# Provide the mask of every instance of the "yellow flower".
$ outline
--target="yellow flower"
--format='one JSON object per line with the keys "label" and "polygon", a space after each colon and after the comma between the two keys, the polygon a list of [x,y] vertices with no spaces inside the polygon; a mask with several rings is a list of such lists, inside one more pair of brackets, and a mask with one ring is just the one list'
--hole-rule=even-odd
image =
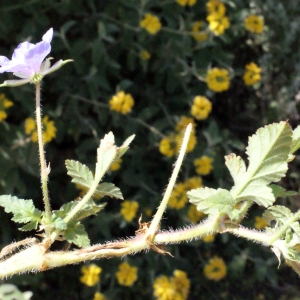
{"label": "yellow flower", "polygon": [[227,17],[225,16],[220,18],[217,16],[213,14],[207,17],[207,21],[209,22],[209,29],[216,35],[222,35],[226,29],[227,29],[230,27],[230,23]]}
{"label": "yellow flower", "polygon": [[176,300],[179,298],[175,298],[177,293],[173,282],[166,276],[161,276],[157,278],[156,278],[153,284],[154,294],[155,298],[159,300]]}
{"label": "yellow flower", "polygon": [[225,263],[223,259],[219,257],[215,256],[209,260],[208,264],[205,265],[204,270],[204,274],[209,280],[213,280],[218,281],[222,279],[226,276],[227,272],[227,268]]}
{"label": "yellow flower", "polygon": [[13,106],[13,102],[7,99],[5,95],[6,94],[0,94],[0,122],[4,121],[3,120],[7,118],[7,112],[6,114],[5,109],[9,108],[9,107]]}
{"label": "yellow flower", "polygon": [[[43,128],[43,137],[44,143],[48,143],[49,142],[56,137],[56,132],[57,130],[55,126],[54,121],[49,121],[49,117],[48,116],[44,116],[42,120]],[[25,132],[27,135],[31,135],[31,138],[32,142],[37,142],[38,139],[36,129],[36,125],[35,120],[31,118],[27,118],[25,121]]]}
{"label": "yellow flower", "polygon": [[132,94],[125,94],[125,92],[124,91],[120,91],[110,99],[109,103],[110,109],[114,111],[119,112],[125,115],[125,114],[129,113],[134,105],[134,100],[131,95]]}
{"label": "yellow flower", "polygon": [[207,243],[210,243],[214,241],[215,237],[215,235],[213,234],[208,234],[210,235],[206,235],[203,237],[203,241]]}
{"label": "yellow flower", "polygon": [[197,188],[202,186],[202,179],[198,177],[187,178],[184,182],[179,182],[174,188],[171,195],[168,205],[171,209],[175,209],[179,210],[179,209],[183,208],[188,201],[186,194],[189,190]]}
{"label": "yellow flower", "polygon": [[171,282],[175,287],[175,289],[179,294],[183,300],[187,299],[189,293],[190,287],[190,281],[187,277],[187,276],[186,272],[179,270],[175,270],[173,273],[174,276],[171,278]]}
{"label": "yellow flower", "polygon": [[202,212],[198,211],[196,206],[194,205],[190,205],[189,210],[188,208],[188,213],[187,215],[190,220],[195,224],[197,224],[203,217],[204,219],[205,214]]}
{"label": "yellow flower", "polygon": [[257,229],[262,229],[266,227],[267,225],[268,227],[268,225],[263,218],[262,218],[258,216],[255,217],[255,222],[254,227]]}
{"label": "yellow flower", "polygon": [[198,188],[202,186],[202,178],[200,177],[195,176],[187,179],[186,179],[184,183],[186,191],[190,191],[189,190]]}
{"label": "yellow flower", "polygon": [[202,175],[208,175],[211,171],[213,168],[212,164],[213,160],[213,159],[205,155],[200,158],[194,160],[194,164],[196,171],[197,174]]}
{"label": "yellow flower", "polygon": [[140,23],[140,27],[144,28],[147,32],[153,35],[157,33],[161,28],[162,26],[160,21],[158,17],[153,15],[149,13],[148,13],[146,14],[145,14],[144,18]]}
{"label": "yellow flower", "polygon": [[96,292],[94,296],[93,300],[106,300],[106,298],[102,293],[98,292]]}
{"label": "yellow flower", "polygon": [[122,210],[121,208],[121,213],[124,219],[128,222],[132,221],[135,217],[138,210],[139,206],[138,202],[134,201],[129,201],[127,200],[122,203],[121,202]]}
{"label": "yellow flower", "polygon": [[120,169],[122,161],[122,158],[120,158],[118,159],[112,163],[109,169],[111,171],[116,171]]}
{"label": "yellow flower", "polygon": [[170,208],[179,210],[179,209],[183,208],[188,201],[188,199],[186,195],[186,191],[185,184],[181,182],[179,182],[174,188],[171,195],[168,205]]}
{"label": "yellow flower", "polygon": [[196,96],[193,101],[193,104],[191,108],[191,115],[195,117],[198,120],[205,120],[208,116],[210,113],[212,109],[212,104],[206,97],[202,96]]}
{"label": "yellow flower", "polygon": [[230,85],[229,74],[228,70],[225,69],[213,68],[207,72],[206,81],[207,84],[210,90],[217,92],[222,92],[228,90]]}
{"label": "yellow flower", "polygon": [[246,85],[250,86],[260,81],[261,79],[261,68],[257,66],[254,62],[252,62],[246,65],[246,70],[244,74],[243,79]]}
{"label": "yellow flower", "polygon": [[84,274],[80,277],[80,281],[84,284],[91,287],[98,283],[100,281],[100,277],[99,277],[102,271],[102,269],[96,265],[94,264],[89,264],[91,265],[86,265],[81,268],[81,272]]}
{"label": "yellow flower", "polygon": [[207,9],[210,15],[214,15],[217,18],[221,18],[225,15],[226,11],[226,7],[225,6],[221,1],[217,0],[211,0],[206,4],[207,8]]}
{"label": "yellow flower", "polygon": [[194,119],[189,117],[183,116],[181,116],[180,120],[176,123],[176,127],[175,128],[176,132],[180,132],[179,133],[186,130],[186,126],[187,127],[189,123],[191,123],[193,128],[195,128],[197,125],[194,120]]}
{"label": "yellow flower", "polygon": [[151,55],[147,50],[144,50],[140,51],[139,55],[142,60],[146,61],[150,59]]}
{"label": "yellow flower", "polygon": [[245,24],[245,28],[249,31],[253,33],[257,33],[259,34],[263,32],[264,28],[264,20],[262,16],[253,15],[253,14],[247,17],[244,22]]}
{"label": "yellow flower", "polygon": [[202,21],[198,21],[194,23],[192,29],[192,35],[194,39],[201,42],[207,40],[207,36],[208,38],[206,31],[199,29],[202,29],[204,24]]}
{"label": "yellow flower", "polygon": [[125,286],[131,286],[137,279],[137,267],[130,266],[127,262],[124,262],[119,265],[119,269],[115,274],[117,278],[119,284]]}
{"label": "yellow flower", "polygon": [[186,5],[190,6],[194,6],[196,4],[197,0],[176,0],[177,3],[182,6],[186,6]]}
{"label": "yellow flower", "polygon": [[170,157],[174,156],[177,152],[177,146],[174,134],[170,134],[170,135],[164,138],[160,141],[159,148],[160,153],[168,157]]}

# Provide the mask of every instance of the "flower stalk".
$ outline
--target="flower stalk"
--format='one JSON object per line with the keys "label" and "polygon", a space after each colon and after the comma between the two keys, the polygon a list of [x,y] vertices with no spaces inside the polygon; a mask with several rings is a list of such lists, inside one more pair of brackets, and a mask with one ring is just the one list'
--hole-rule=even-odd
{"label": "flower stalk", "polygon": [[[51,211],[49,195],[48,188],[48,176],[50,172],[50,164],[47,168],[47,163],[46,163],[44,146],[43,135],[42,121],[41,102],[41,82],[39,81],[35,84],[36,86],[36,121],[38,141],[39,152],[40,162],[40,169],[41,183],[43,196],[43,200],[45,208],[45,225],[49,224],[51,219]],[[48,235],[50,231],[46,230],[46,235]]]}

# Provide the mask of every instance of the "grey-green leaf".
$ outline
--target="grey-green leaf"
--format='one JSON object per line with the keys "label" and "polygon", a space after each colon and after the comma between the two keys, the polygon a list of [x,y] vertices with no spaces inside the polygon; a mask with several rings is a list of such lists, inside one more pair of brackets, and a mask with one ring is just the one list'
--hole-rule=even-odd
{"label": "grey-green leaf", "polygon": [[29,200],[19,199],[16,197],[9,195],[4,195],[0,196],[0,206],[4,207],[6,213],[13,213],[13,217],[12,220],[17,223],[29,223],[28,226],[24,226],[19,230],[27,230],[36,229],[41,219],[42,213],[40,210],[36,209],[34,205],[32,200]]}
{"label": "grey-green leaf", "polygon": [[70,243],[72,243],[76,245],[81,248],[82,247],[87,247],[90,245],[90,241],[86,232],[83,225],[81,224],[75,224],[75,226],[73,227],[68,227],[64,235],[64,238]]}
{"label": "grey-green leaf", "polygon": [[217,190],[205,187],[206,188],[202,188],[194,189],[188,192],[187,195],[191,203],[197,206],[197,210],[201,211],[207,214],[213,215],[221,212],[230,215],[233,209],[234,201],[229,191],[222,189],[217,189]]}
{"label": "grey-green leaf", "polygon": [[86,165],[80,163],[80,162],[72,160],[66,160],[65,162],[67,170],[68,170],[67,174],[72,177],[72,182],[73,182],[88,188],[92,185],[94,178],[94,177],[92,173]]}
{"label": "grey-green leaf", "polygon": [[95,192],[95,195],[98,195],[102,197],[107,196],[112,197],[110,198],[115,198],[123,200],[123,196],[120,189],[113,184],[111,183],[102,182],[104,183],[99,184]]}

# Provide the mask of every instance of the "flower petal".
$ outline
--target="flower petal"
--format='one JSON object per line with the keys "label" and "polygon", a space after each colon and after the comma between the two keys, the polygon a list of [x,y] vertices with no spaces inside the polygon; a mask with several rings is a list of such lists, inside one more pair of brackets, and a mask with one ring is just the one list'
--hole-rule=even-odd
{"label": "flower petal", "polygon": [[53,28],[50,28],[44,35],[42,38],[42,40],[50,44],[52,40],[53,34]]}

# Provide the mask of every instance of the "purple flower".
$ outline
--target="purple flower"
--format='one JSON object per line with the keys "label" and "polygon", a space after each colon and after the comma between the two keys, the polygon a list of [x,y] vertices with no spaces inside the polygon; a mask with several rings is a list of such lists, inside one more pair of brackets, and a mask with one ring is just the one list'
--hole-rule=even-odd
{"label": "purple flower", "polygon": [[24,42],[18,45],[19,46],[15,49],[11,60],[4,56],[0,56],[0,73],[7,72],[13,72],[15,76],[23,79],[19,80],[8,80],[4,82],[1,86],[16,86],[21,85],[27,83],[35,83],[41,81],[44,76],[58,69],[68,62],[73,60],[65,60],[67,61],[60,60],[51,67],[50,60],[48,59],[44,60],[46,56],[50,53],[51,49],[51,45],[50,45],[53,35],[53,30],[51,27],[44,35],[41,42],[34,44],[28,42]]}

